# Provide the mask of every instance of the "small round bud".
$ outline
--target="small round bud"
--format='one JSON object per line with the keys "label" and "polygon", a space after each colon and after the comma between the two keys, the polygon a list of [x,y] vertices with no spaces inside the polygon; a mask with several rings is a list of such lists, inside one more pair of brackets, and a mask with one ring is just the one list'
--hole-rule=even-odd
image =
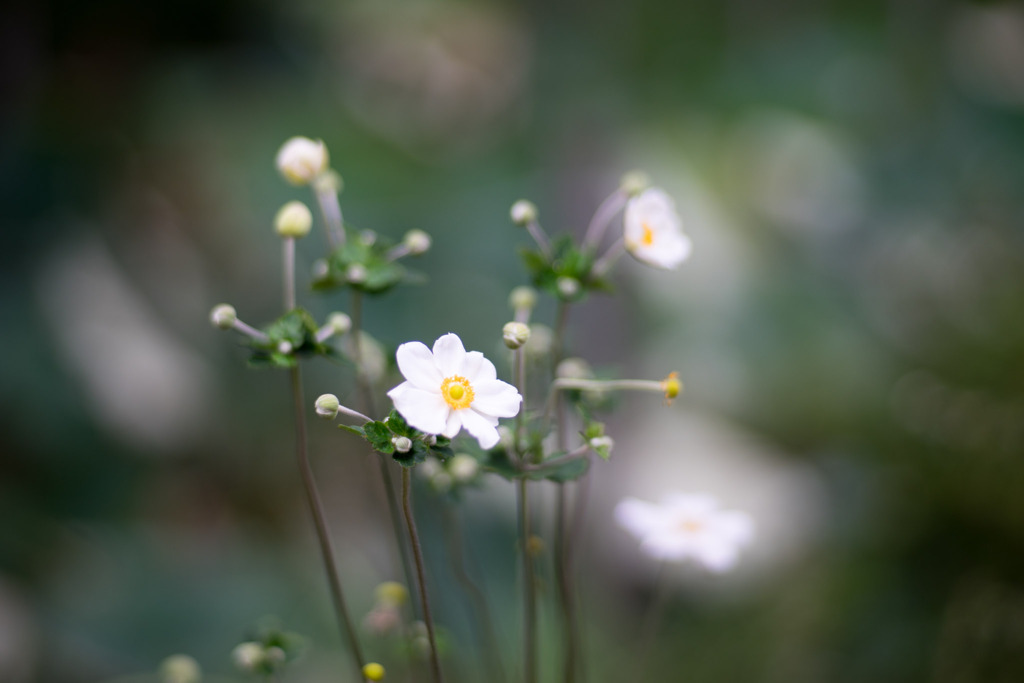
{"label": "small round bud", "polygon": [[431,434],[427,434],[422,439],[424,443],[428,446],[432,446],[436,445],[437,441],[436,435]]}
{"label": "small round bud", "polygon": [[559,293],[562,297],[569,298],[576,296],[580,290],[580,281],[574,278],[566,276],[561,276],[556,281],[556,286]]}
{"label": "small round bud", "polygon": [[620,189],[632,197],[638,195],[651,186],[651,180],[648,174],[642,171],[634,170],[623,175],[620,184]]}
{"label": "small round bud", "polygon": [[264,661],[273,666],[277,666],[284,663],[286,659],[286,654],[284,650],[277,646],[271,646],[266,649],[264,653]]}
{"label": "small round bud", "polygon": [[292,353],[294,347],[292,343],[286,340],[284,340],[279,343],[277,347],[277,351],[282,354],[288,354]]}
{"label": "small round bud", "polygon": [[402,241],[408,249],[410,254],[415,255],[419,255],[424,253],[430,249],[432,242],[430,235],[423,230],[414,229],[406,233]]}
{"label": "small round bud", "polygon": [[234,648],[231,655],[232,660],[237,668],[244,672],[253,672],[264,661],[264,650],[261,644],[249,641],[241,643]]}
{"label": "small round bud", "polygon": [[162,683],[200,683],[202,679],[201,670],[196,660],[190,656],[182,654],[177,654],[166,658],[159,667],[159,672]]}
{"label": "small round bud", "polygon": [[330,328],[336,336],[345,334],[351,329],[352,325],[351,319],[346,313],[336,312],[328,315],[325,326]]}
{"label": "small round bud", "polygon": [[315,141],[305,137],[297,136],[286,141],[279,150],[276,159],[276,165],[279,171],[288,182],[294,185],[305,185],[312,181],[327,169],[329,160],[327,148],[322,140]]}
{"label": "small round bud", "polygon": [[671,372],[662,382],[662,388],[665,394],[666,402],[669,403],[679,395],[682,390],[682,383],[678,378],[678,372]]}
{"label": "small round bud", "polygon": [[362,672],[365,678],[371,681],[381,681],[385,676],[385,668],[380,664],[375,662],[371,662],[364,665],[362,669]]}
{"label": "small round bud", "polygon": [[614,440],[609,436],[600,436],[590,439],[589,444],[592,449],[597,450],[601,448],[607,448],[609,454],[614,446]]}
{"label": "small round bud", "polygon": [[397,453],[401,454],[408,453],[412,447],[412,442],[408,437],[402,436],[396,436],[391,439]]}
{"label": "small round bud", "polygon": [[211,323],[216,327],[222,329],[228,329],[232,328],[237,319],[237,314],[235,308],[228,304],[221,304],[214,307],[211,312],[210,317]]}
{"label": "small round bud", "polygon": [[311,269],[313,278],[316,281],[320,281],[326,279],[329,274],[329,265],[325,259],[318,259],[313,262]]}
{"label": "small round bud", "polygon": [[300,201],[292,201],[283,205],[278,211],[274,220],[275,230],[279,236],[287,238],[301,238],[309,233],[312,223],[312,215],[308,207]]}
{"label": "small round bud", "polygon": [[367,269],[359,263],[350,265],[346,271],[346,278],[348,282],[355,284],[364,283],[368,275]]}
{"label": "small round bud", "polygon": [[524,345],[528,340],[530,336],[530,329],[527,324],[513,321],[505,324],[503,327],[503,340],[506,346],[511,349],[517,349]]}
{"label": "small round bud", "polygon": [[575,357],[571,357],[560,362],[556,369],[556,377],[566,379],[589,379],[593,377],[593,373],[587,361],[581,358]]}
{"label": "small round bud", "polygon": [[375,589],[375,598],[380,603],[388,605],[399,606],[403,604],[408,600],[409,594],[404,585],[398,582],[392,581],[380,583]]}
{"label": "small round bud", "polygon": [[537,300],[537,292],[532,287],[526,286],[520,286],[513,289],[509,297],[509,305],[514,310],[531,310],[535,307]]}
{"label": "small round bud", "polygon": [[321,417],[332,420],[337,416],[340,406],[339,400],[336,395],[330,394],[323,394],[316,399],[315,406],[316,414]]}
{"label": "small round bud", "polygon": [[338,194],[342,190],[344,185],[342,177],[334,169],[329,169],[319,174],[313,181],[314,190],[319,193],[333,192]]}
{"label": "small round bud", "polygon": [[515,224],[521,226],[525,226],[537,219],[537,207],[531,202],[527,200],[518,200],[512,206],[510,210],[510,217]]}
{"label": "small round bud", "polygon": [[467,454],[461,453],[454,456],[451,460],[448,465],[449,472],[456,481],[460,483],[465,483],[470,481],[475,478],[479,470],[479,465],[476,459]]}
{"label": "small round bud", "polygon": [[367,246],[371,246],[376,243],[378,236],[376,232],[370,229],[364,229],[359,234],[359,239],[361,243]]}
{"label": "small round bud", "polygon": [[527,355],[537,357],[545,356],[550,353],[553,345],[553,331],[548,327],[539,323],[530,324],[531,333],[530,337],[524,347]]}

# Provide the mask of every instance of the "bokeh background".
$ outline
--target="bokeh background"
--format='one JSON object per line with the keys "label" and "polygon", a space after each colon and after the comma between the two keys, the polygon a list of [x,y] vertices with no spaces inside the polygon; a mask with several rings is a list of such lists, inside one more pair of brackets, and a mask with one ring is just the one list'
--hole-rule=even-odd
{"label": "bokeh background", "polygon": [[[1007,682],[1024,680],[1024,13],[1020,3],[674,1],[596,2],[149,2],[15,2],[3,11],[0,185],[4,241],[0,293],[0,681],[82,683],[151,672],[166,655],[187,651],[213,676],[233,676],[229,652],[265,614],[308,637],[311,647],[286,680],[337,680],[331,671],[346,670],[293,460],[287,380],[280,373],[248,371],[236,340],[207,324],[210,306],[228,300],[254,325],[280,312],[279,246],[270,222],[280,203],[307,196],[279,180],[272,158],[286,137],[323,137],[345,182],[342,204],[347,221],[397,238],[413,227],[432,233],[435,247],[415,264],[427,280],[369,302],[365,325],[387,347],[452,331],[497,358],[508,290],[526,281],[515,251],[528,237],[509,223],[507,209],[520,196],[535,200],[548,231],[580,231],[624,171],[641,167],[676,198],[695,252],[678,272],[656,272],[626,258],[615,271],[616,295],[592,298],[573,312],[570,344],[597,368],[624,376],[659,377],[678,369],[687,393],[668,409],[654,396],[629,396],[608,423],[617,445],[610,463],[596,463],[577,569],[585,628],[585,677],[596,682],[626,679],[656,571],[610,516],[618,498],[703,490],[756,517],[759,534],[736,573],[716,579],[681,569],[647,674],[663,681],[862,681]],[[355,613],[368,612],[375,583],[394,577],[390,534],[371,457],[320,422],[312,424],[314,452]],[[488,590],[510,675],[519,649],[512,487],[492,476],[456,509],[473,576]],[[489,681],[443,535],[444,504],[422,480],[416,493],[435,599],[453,651],[451,678]],[[352,391],[346,368],[315,362],[307,371],[307,396]],[[556,680],[558,637],[545,607],[544,680]],[[347,310],[347,298],[303,294],[313,311]],[[324,247],[316,232],[298,250],[305,268]],[[370,652],[388,662],[387,643],[368,640]]]}

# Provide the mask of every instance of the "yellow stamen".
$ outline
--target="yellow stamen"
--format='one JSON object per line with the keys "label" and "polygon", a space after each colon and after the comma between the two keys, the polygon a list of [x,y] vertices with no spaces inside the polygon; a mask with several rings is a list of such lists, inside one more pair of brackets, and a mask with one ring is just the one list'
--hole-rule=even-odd
{"label": "yellow stamen", "polygon": [[700,531],[702,527],[702,523],[699,521],[691,519],[687,519],[685,520],[681,520],[677,525],[679,530],[689,533],[696,533]]}
{"label": "yellow stamen", "polygon": [[682,389],[682,383],[678,378],[678,373],[673,371],[661,382],[662,390],[665,392],[666,404],[670,405],[673,399],[674,399],[678,396]]}
{"label": "yellow stamen", "polygon": [[644,246],[652,246],[654,239],[654,232],[647,223],[643,223],[642,226],[643,233],[642,236],[641,241]]}
{"label": "yellow stamen", "polygon": [[456,375],[445,378],[441,386],[441,393],[446,402],[452,409],[457,410],[463,409],[468,407],[472,404],[475,395],[472,386],[468,380],[461,376]]}

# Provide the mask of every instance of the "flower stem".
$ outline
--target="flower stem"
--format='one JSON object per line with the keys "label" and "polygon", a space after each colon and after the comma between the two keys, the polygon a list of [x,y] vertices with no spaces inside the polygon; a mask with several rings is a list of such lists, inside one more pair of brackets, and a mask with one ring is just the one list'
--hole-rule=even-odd
{"label": "flower stem", "polygon": [[314,183],[314,193],[324,221],[326,234],[329,247],[332,251],[345,243],[345,235],[341,210],[336,189],[331,187]]}
{"label": "flower stem", "polygon": [[293,310],[296,306],[295,279],[295,239],[292,237],[286,237],[283,241],[283,274],[284,296],[284,305],[286,312]]}
{"label": "flower stem", "polygon": [[297,366],[290,369],[296,428],[296,455],[308,502],[312,515],[334,605],[343,633],[347,640],[356,668],[357,676],[356,680],[362,680],[362,669],[365,663],[354,625],[348,612],[334,558],[334,553],[321,500],[314,479],[307,452],[306,418],[303,403],[301,373]]}
{"label": "flower stem", "polygon": [[600,204],[587,228],[582,244],[584,248],[596,249],[605,233],[614,215],[624,207],[628,196],[621,188],[611,194]]}
{"label": "flower stem", "polygon": [[531,534],[527,480],[525,476],[518,480],[517,501],[519,524],[520,546],[522,558],[523,590],[523,665],[524,683],[537,683],[536,629],[536,584],[534,574],[534,562],[531,550]]}
{"label": "flower stem", "polygon": [[409,468],[402,468],[402,505],[414,558],[421,606],[426,627],[430,646],[432,675],[435,683],[442,683],[443,679],[437,647],[433,620],[426,588],[424,567],[421,547],[411,507],[411,477]]}
{"label": "flower stem", "polygon": [[638,630],[638,645],[636,649],[636,656],[629,661],[640,662],[630,673],[630,677],[639,680],[644,680],[659,627],[663,620],[671,595],[671,585],[667,578],[668,573],[666,563],[661,561],[656,578],[651,601],[643,617]]}

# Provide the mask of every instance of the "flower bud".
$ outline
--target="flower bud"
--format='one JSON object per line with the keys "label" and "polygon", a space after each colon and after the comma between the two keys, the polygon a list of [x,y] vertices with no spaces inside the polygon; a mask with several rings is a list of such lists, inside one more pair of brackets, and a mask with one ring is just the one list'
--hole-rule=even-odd
{"label": "flower bud", "polygon": [[300,201],[292,201],[283,205],[278,211],[275,217],[274,224],[275,230],[279,236],[287,238],[301,238],[309,233],[312,223],[312,215],[308,207]]}
{"label": "flower bud", "polygon": [[378,238],[377,233],[373,230],[369,229],[365,229],[359,232],[359,239],[361,243],[367,246],[371,246],[375,244]]}
{"label": "flower bud", "polygon": [[273,666],[277,666],[284,663],[286,659],[286,654],[284,650],[277,646],[267,647],[264,653],[264,661]]}
{"label": "flower bud", "polygon": [[560,362],[556,369],[556,377],[564,379],[589,379],[593,377],[593,373],[587,361],[581,358],[575,357],[571,357]]}
{"label": "flower bud", "polygon": [[276,159],[276,166],[284,178],[291,184],[301,186],[309,183],[328,168],[328,151],[322,140],[315,141],[305,137],[297,136],[286,141],[279,150]]}
{"label": "flower bud", "polygon": [[614,446],[614,440],[609,436],[600,436],[590,439],[589,444],[592,449],[597,450],[601,448],[607,448],[609,454]]}
{"label": "flower bud", "polygon": [[436,435],[430,434],[426,434],[422,439],[424,443],[428,446],[434,446],[437,441]]}
{"label": "flower bud", "polygon": [[517,349],[524,345],[528,340],[530,336],[530,329],[527,324],[513,321],[505,324],[503,327],[503,339],[506,346],[511,349]]}
{"label": "flower bud", "polygon": [[448,469],[453,478],[460,483],[465,483],[470,481],[475,478],[479,470],[479,466],[477,460],[468,454],[461,453],[455,455],[448,464]]}
{"label": "flower bud", "polygon": [[408,599],[409,595],[407,590],[403,584],[395,581],[389,581],[379,584],[375,589],[375,598],[379,603],[388,605],[399,606],[405,603]]}
{"label": "flower bud", "polygon": [[195,659],[187,655],[177,654],[166,658],[159,667],[160,676],[162,683],[200,683],[202,679],[201,669]]}
{"label": "flower bud", "polygon": [[424,253],[430,249],[432,242],[430,235],[424,231],[416,229],[406,233],[402,241],[408,249],[410,254],[415,255],[419,255]]}
{"label": "flower bud", "polygon": [[325,326],[330,328],[335,335],[341,335],[345,334],[351,329],[352,325],[351,319],[346,313],[336,312],[328,315]]}
{"label": "flower bud", "polygon": [[556,281],[556,286],[560,295],[565,298],[570,298],[576,296],[580,290],[580,281],[574,278],[566,276],[561,276]]}
{"label": "flower bud", "polygon": [[294,348],[292,343],[286,340],[284,340],[279,343],[277,347],[277,351],[282,354],[291,354]]}
{"label": "flower bud", "polygon": [[244,672],[254,672],[262,663],[264,659],[264,651],[263,646],[259,643],[250,641],[241,643],[234,648],[231,655],[232,660],[237,668]]}
{"label": "flower bud", "polygon": [[401,454],[408,453],[412,447],[412,442],[408,437],[402,436],[394,436],[391,440],[396,452]]}
{"label": "flower bud", "polygon": [[537,292],[532,287],[526,286],[520,286],[513,289],[509,297],[509,305],[514,310],[531,310],[535,307],[537,300]]}
{"label": "flower bud", "polygon": [[315,403],[315,410],[317,415],[326,419],[332,420],[337,416],[340,406],[339,399],[335,395],[327,393],[318,397]]}
{"label": "flower bud", "polygon": [[527,200],[518,200],[512,206],[510,210],[510,217],[515,224],[521,226],[525,226],[537,219],[537,207],[531,202]]}
{"label": "flower bud", "polygon": [[680,393],[682,389],[682,383],[678,378],[678,372],[671,372],[662,382],[662,388],[665,394],[666,403],[670,404]]}
{"label": "flower bud", "polygon": [[211,312],[210,317],[211,323],[216,327],[222,329],[231,329],[238,318],[235,308],[228,304],[221,304],[214,307]]}
{"label": "flower bud", "polygon": [[349,266],[346,271],[346,278],[349,283],[358,284],[365,282],[368,274],[367,269],[361,264],[356,263]]}
{"label": "flower bud", "polygon": [[620,189],[632,197],[638,195],[651,186],[651,179],[644,171],[634,170],[623,175],[620,185]]}
{"label": "flower bud", "polygon": [[320,281],[325,279],[328,277],[330,270],[326,259],[316,259],[311,266],[312,276],[314,281]]}
{"label": "flower bud", "polygon": [[374,662],[369,662],[363,666],[362,671],[364,677],[369,680],[374,682],[382,680],[385,676],[385,669],[381,664]]}

